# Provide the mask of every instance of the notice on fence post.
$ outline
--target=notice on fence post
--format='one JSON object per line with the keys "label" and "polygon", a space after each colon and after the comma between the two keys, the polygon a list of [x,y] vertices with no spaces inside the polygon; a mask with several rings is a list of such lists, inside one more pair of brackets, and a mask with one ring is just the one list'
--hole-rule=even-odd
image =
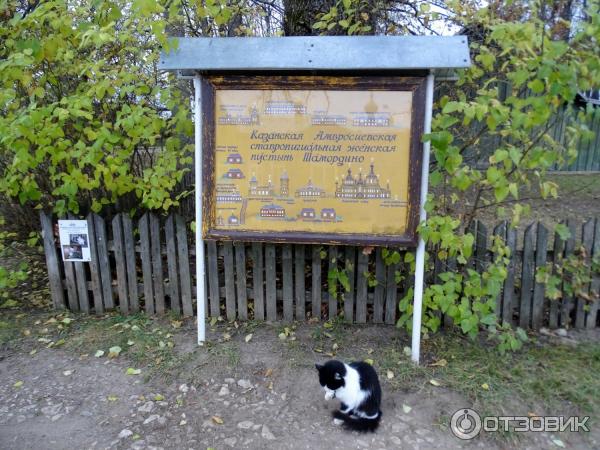
{"label": "notice on fence post", "polygon": [[88,225],[86,220],[58,220],[61,251],[63,261],[78,262],[88,262],[91,260],[89,244],[89,240]]}

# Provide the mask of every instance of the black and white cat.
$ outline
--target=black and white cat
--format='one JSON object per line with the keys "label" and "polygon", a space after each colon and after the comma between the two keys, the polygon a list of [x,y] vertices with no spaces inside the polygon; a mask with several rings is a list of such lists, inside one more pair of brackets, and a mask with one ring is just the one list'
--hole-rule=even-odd
{"label": "black and white cat", "polygon": [[319,373],[319,381],[325,392],[325,401],[337,398],[341,401],[340,409],[333,413],[334,425],[344,425],[353,430],[364,432],[377,430],[382,414],[380,409],[381,401],[381,389],[376,371],[371,365],[365,362],[355,362],[347,364],[337,360],[330,360],[323,365],[317,364],[315,366]]}

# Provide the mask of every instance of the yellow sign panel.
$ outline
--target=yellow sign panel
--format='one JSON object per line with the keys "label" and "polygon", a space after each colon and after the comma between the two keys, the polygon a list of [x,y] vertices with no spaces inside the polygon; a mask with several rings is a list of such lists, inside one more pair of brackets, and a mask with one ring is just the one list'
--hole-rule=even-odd
{"label": "yellow sign panel", "polygon": [[383,235],[401,235],[406,232],[408,223],[410,138],[413,103],[413,91],[380,91],[253,89],[248,90],[223,89],[215,91],[214,144],[214,192],[211,230],[224,231],[329,233]]}

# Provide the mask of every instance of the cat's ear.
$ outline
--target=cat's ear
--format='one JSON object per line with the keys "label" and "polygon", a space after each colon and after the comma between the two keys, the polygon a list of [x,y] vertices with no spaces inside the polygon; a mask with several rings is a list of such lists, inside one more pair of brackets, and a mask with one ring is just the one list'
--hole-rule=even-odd
{"label": "cat's ear", "polygon": [[340,374],[336,372],[334,375],[334,379],[337,380],[341,380],[342,378]]}
{"label": "cat's ear", "polygon": [[319,371],[325,366],[319,364],[315,364],[315,368]]}

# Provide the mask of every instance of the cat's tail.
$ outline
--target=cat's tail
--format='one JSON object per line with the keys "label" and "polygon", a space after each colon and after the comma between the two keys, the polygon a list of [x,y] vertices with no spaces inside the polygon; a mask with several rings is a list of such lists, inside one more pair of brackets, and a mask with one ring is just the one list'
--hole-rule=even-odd
{"label": "cat's tail", "polygon": [[378,427],[382,414],[380,410],[377,414],[376,417],[370,418],[357,417],[353,415],[344,414],[343,412],[339,411],[334,411],[333,415],[335,419],[343,420],[346,427],[354,431],[363,432],[374,432]]}

